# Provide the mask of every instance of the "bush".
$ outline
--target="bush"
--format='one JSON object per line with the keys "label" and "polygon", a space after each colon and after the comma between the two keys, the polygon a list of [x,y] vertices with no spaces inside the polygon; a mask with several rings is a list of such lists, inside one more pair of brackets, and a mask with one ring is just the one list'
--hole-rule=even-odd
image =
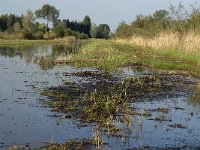
{"label": "bush", "polygon": [[55,39],[56,37],[55,33],[49,32],[50,33],[45,33],[44,35],[44,39]]}
{"label": "bush", "polygon": [[34,38],[33,33],[29,31],[23,31],[22,34],[22,38],[24,39],[33,40]]}
{"label": "bush", "polygon": [[68,36],[73,36],[74,35],[72,30],[70,28],[66,28],[65,31],[65,35]]}
{"label": "bush", "polygon": [[74,31],[74,36],[78,39],[88,39],[88,35],[83,33],[75,32]]}
{"label": "bush", "polygon": [[53,32],[55,33],[56,37],[61,37],[61,38],[65,36],[65,27],[61,24],[57,25],[55,28],[54,26]]}
{"label": "bush", "polygon": [[23,37],[21,31],[20,33],[16,33],[4,32],[0,32],[0,39],[9,39],[7,40],[12,39],[23,39]]}
{"label": "bush", "polygon": [[131,27],[132,26],[130,26],[124,22],[123,22],[119,24],[117,28],[114,36],[117,37],[123,38],[127,38],[133,36],[133,31]]}
{"label": "bush", "polygon": [[44,35],[43,32],[37,32],[36,34],[35,32],[34,39],[39,40],[40,40],[44,39]]}

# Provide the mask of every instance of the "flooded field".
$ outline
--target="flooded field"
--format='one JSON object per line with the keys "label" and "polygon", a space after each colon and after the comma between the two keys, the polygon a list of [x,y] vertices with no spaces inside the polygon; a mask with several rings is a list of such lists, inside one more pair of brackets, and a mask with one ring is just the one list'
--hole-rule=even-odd
{"label": "flooded field", "polygon": [[113,72],[106,72],[93,68],[76,68],[70,65],[72,54],[77,53],[77,49],[72,46],[66,45],[31,45],[33,46],[9,47],[0,47],[0,76],[1,74],[0,87],[0,149],[7,149],[15,145],[18,147],[31,148],[41,148],[52,143],[60,143],[77,147],[81,145],[86,149],[102,148],[103,149],[134,149],[138,148],[145,149],[151,148],[160,149],[194,149],[200,147],[200,99],[200,89],[199,80],[188,75],[162,72],[153,70],[142,66],[132,66],[119,69]]}

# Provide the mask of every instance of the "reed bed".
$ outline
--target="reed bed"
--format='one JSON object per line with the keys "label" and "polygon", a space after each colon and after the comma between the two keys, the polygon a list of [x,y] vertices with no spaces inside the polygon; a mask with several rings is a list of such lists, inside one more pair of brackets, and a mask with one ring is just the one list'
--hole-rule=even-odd
{"label": "reed bed", "polygon": [[117,39],[117,42],[128,43],[146,48],[151,48],[156,50],[161,49],[172,49],[179,50],[183,52],[190,53],[200,53],[200,34],[197,34],[193,32],[190,32],[183,34],[172,32],[161,32],[161,33],[154,37],[155,38],[150,38],[138,37],[134,36],[128,39]]}

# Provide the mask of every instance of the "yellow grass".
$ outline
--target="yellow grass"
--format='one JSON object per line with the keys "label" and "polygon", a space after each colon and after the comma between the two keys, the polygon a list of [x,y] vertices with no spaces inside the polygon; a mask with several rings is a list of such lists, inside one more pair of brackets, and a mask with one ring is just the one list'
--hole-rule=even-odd
{"label": "yellow grass", "polygon": [[178,34],[179,33],[167,32],[163,32],[153,38],[135,37],[135,36],[129,39],[117,39],[118,42],[126,43],[130,43],[134,45],[141,46],[147,48],[148,47],[155,49],[175,49],[183,51],[187,53],[200,53],[200,35],[193,33],[195,32],[190,32],[186,34],[182,35]]}
{"label": "yellow grass", "polygon": [[20,39],[24,38],[23,37],[22,33],[12,33],[4,32],[0,32],[0,39],[3,40],[1,39],[9,40]]}

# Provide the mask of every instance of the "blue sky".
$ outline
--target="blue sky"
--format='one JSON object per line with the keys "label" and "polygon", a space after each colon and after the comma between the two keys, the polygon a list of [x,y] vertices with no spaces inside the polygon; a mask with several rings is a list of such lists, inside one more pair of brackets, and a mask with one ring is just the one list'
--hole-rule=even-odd
{"label": "blue sky", "polygon": [[26,12],[27,9],[31,9],[33,12],[37,9],[43,7],[41,6],[47,3],[54,6],[60,10],[60,18],[63,19],[77,20],[78,21],[82,20],[85,15],[89,15],[93,23],[99,24],[102,23],[106,23],[110,26],[112,30],[115,30],[118,24],[123,21],[130,23],[135,19],[136,15],[141,14],[147,15],[152,13],[156,10],[163,9],[168,9],[169,3],[176,4],[182,2],[186,7],[198,0],[163,0],[0,0],[0,15],[8,13],[13,13],[19,15]]}

